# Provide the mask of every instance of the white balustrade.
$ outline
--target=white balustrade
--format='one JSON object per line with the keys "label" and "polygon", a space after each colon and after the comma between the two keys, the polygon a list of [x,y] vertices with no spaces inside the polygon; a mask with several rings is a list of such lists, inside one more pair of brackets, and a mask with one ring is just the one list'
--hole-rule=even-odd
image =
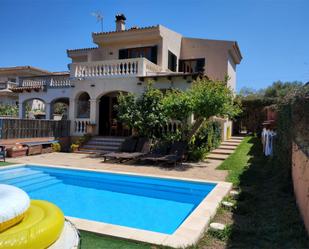
{"label": "white balustrade", "polygon": [[155,64],[144,58],[131,58],[133,59],[113,60],[87,62],[75,63],[71,64],[71,72],[73,77],[83,78],[92,77],[102,77],[125,76],[146,76],[148,72],[158,72],[162,71],[161,67]]}
{"label": "white balustrade", "polygon": [[74,135],[82,135],[86,134],[87,130],[87,125],[90,124],[90,119],[82,118],[78,118],[74,120]]}
{"label": "white balustrade", "polygon": [[68,75],[53,75],[55,76],[51,76],[37,77],[38,76],[30,77],[24,77],[26,78],[20,77],[20,86],[25,87],[36,87],[40,86],[43,87],[45,86],[53,88],[61,88],[70,87],[71,85],[70,79]]}
{"label": "white balustrade", "polygon": [[162,132],[167,134],[168,133],[174,133],[181,128],[181,124],[182,125],[180,121],[176,120],[172,120],[168,122],[163,128]]}

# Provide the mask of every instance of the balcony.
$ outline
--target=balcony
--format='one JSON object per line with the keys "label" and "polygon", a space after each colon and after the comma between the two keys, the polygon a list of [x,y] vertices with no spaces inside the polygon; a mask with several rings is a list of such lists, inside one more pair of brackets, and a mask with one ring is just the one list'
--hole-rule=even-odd
{"label": "balcony", "polygon": [[13,89],[17,91],[19,90],[26,89],[41,89],[45,90],[48,88],[67,88],[72,86],[71,83],[70,79],[69,74],[62,74],[60,75],[51,75],[41,76],[21,77],[19,79],[19,83],[17,87]]}
{"label": "balcony", "polygon": [[145,58],[134,58],[130,59],[114,60],[96,61],[92,62],[72,63],[71,66],[71,76],[77,78],[91,78],[98,77],[102,78],[121,77],[137,77],[142,76],[155,75],[155,74],[163,71],[161,67],[153,63]]}

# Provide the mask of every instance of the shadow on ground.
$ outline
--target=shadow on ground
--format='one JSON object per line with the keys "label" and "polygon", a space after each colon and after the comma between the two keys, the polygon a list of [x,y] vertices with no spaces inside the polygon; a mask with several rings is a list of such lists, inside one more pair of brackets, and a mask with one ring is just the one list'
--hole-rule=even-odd
{"label": "shadow on ground", "polygon": [[239,187],[241,191],[236,208],[232,215],[233,222],[226,248],[251,248],[267,248],[276,249],[309,248],[309,240],[296,205],[291,180],[290,169],[278,164],[275,159],[263,157],[261,142],[256,138],[251,138],[249,142],[253,144],[249,153],[251,157],[247,168],[240,177],[240,182]]}

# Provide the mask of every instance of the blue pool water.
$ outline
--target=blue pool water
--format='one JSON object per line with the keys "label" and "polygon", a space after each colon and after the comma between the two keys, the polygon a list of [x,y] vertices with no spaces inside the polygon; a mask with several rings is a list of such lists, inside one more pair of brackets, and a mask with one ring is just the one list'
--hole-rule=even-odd
{"label": "blue pool water", "polygon": [[212,183],[202,183],[147,177],[118,174],[94,172],[27,165],[27,166],[8,169],[0,170],[0,183],[14,185],[21,188],[27,192],[32,199],[43,199],[54,203],[62,209],[65,215],[90,220],[158,232],[168,234],[172,234],[216,185]]}

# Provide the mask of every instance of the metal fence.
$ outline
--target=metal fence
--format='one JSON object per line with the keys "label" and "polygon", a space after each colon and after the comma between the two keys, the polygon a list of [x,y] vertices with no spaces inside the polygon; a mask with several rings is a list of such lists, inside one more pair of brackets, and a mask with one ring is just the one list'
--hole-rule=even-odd
{"label": "metal fence", "polygon": [[51,120],[41,120],[19,119],[9,119],[0,119],[0,139],[11,139],[26,138],[49,137],[56,137],[54,138],[66,137],[70,135],[70,121],[66,120],[57,121]]}

